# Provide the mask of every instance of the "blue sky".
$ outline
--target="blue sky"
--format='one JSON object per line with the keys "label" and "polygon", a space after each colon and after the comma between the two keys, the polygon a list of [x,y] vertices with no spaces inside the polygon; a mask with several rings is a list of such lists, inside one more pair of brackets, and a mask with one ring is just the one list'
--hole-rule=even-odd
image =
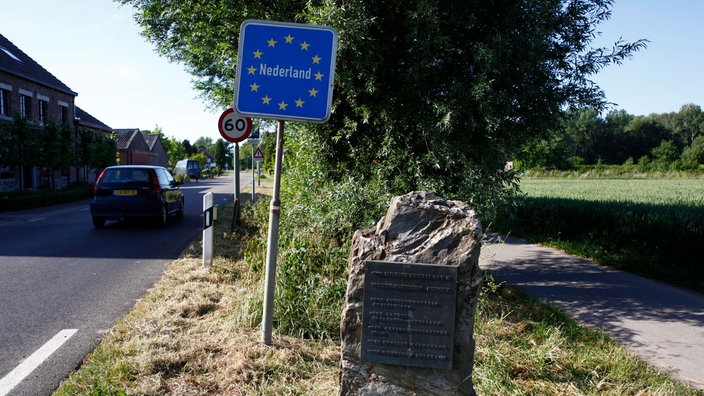
{"label": "blue sky", "polygon": [[107,0],[23,0],[5,2],[0,9],[0,32],[22,50],[72,89],[78,93],[76,100],[77,105],[112,128],[136,128],[152,130],[159,124],[166,135],[194,142],[198,137],[205,136],[215,140],[220,137],[217,125],[220,112],[210,113],[191,87],[191,78],[182,65],[170,63],[155,52],[154,47],[143,39],[134,21],[132,8]]}
{"label": "blue sky", "polygon": [[[221,112],[209,112],[191,87],[191,78],[180,64],[172,64],[156,54],[152,46],[141,37],[132,17],[132,8],[120,6],[111,0],[24,0],[4,2],[0,14],[0,32],[21,49],[79,94],[76,100],[77,105],[113,128],[136,128],[152,130],[158,124],[167,136],[194,141],[199,137],[220,138],[216,123]],[[638,115],[676,111],[685,103],[694,103],[700,105],[704,104],[704,79],[701,71],[704,58],[704,0],[616,0],[611,19],[597,28],[603,33],[594,44],[608,46],[621,36],[627,41],[645,38],[650,40],[648,47],[620,66],[610,66],[593,79],[605,90],[608,101],[617,103],[616,108]]]}
{"label": "blue sky", "polygon": [[616,108],[626,110],[629,114],[640,115],[678,111],[682,105],[689,103],[704,105],[704,26],[704,1],[696,0],[616,0],[612,12],[612,18],[597,29],[603,33],[597,42],[601,45],[609,45],[621,36],[627,41],[634,41],[641,38],[649,39],[648,48],[635,54],[632,59],[626,61],[620,66],[616,65],[608,67],[594,79],[605,92],[608,100],[617,104]]}

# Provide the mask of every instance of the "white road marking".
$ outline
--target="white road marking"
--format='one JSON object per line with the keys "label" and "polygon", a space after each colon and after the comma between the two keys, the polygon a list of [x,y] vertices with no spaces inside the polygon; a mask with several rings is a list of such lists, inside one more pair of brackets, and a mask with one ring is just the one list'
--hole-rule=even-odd
{"label": "white road marking", "polygon": [[47,359],[77,332],[79,329],[64,329],[58,333],[51,339],[26,359],[22,363],[0,380],[0,396],[6,395],[35,369]]}

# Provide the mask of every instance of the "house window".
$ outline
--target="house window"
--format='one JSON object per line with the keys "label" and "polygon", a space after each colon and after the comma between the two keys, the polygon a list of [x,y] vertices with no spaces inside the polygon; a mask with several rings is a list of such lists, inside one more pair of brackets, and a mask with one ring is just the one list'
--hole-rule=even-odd
{"label": "house window", "polygon": [[61,123],[65,123],[69,122],[68,117],[68,107],[66,106],[60,105],[60,115],[59,113],[60,121]]}
{"label": "house window", "polygon": [[48,109],[48,101],[40,99],[38,101],[38,109],[39,121],[42,125],[43,124],[47,121]]}
{"label": "house window", "polygon": [[10,91],[6,89],[0,88],[0,115],[8,117],[10,116],[11,109],[10,108]]}
{"label": "house window", "polygon": [[31,120],[32,113],[31,110],[31,105],[32,97],[22,94],[20,96],[20,116],[24,117]]}

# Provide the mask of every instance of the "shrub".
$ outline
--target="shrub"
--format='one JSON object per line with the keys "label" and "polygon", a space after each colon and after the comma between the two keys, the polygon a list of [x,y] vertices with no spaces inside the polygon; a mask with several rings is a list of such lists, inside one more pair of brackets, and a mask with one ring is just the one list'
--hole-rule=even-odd
{"label": "shrub", "polygon": [[286,187],[282,193],[282,209],[277,272],[275,321],[280,331],[290,335],[312,338],[337,338],[339,334],[339,319],[347,284],[347,262],[351,237],[355,230],[374,225],[385,209],[389,198],[379,183],[361,183],[351,179],[338,183],[311,183],[305,186],[292,182],[293,176],[287,174]]}
{"label": "shrub", "polygon": [[91,186],[81,183],[67,189],[51,191],[35,191],[4,193],[0,196],[0,211],[6,210],[10,211],[15,210],[29,209],[57,204],[72,202],[88,198],[91,192]]}

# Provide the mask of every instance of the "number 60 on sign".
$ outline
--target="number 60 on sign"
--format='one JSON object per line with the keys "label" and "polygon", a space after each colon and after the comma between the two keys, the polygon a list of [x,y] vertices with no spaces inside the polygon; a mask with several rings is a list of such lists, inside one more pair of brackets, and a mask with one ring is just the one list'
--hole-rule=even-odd
{"label": "number 60 on sign", "polygon": [[235,112],[233,108],[229,108],[223,112],[219,119],[218,125],[221,136],[226,140],[233,143],[238,143],[247,139],[251,133],[252,127],[252,119]]}

